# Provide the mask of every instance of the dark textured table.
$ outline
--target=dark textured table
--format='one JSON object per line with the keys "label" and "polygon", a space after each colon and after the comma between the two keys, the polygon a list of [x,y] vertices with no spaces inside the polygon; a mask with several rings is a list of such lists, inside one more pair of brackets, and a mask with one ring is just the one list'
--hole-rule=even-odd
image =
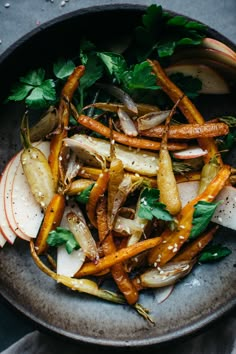
{"label": "dark textured table", "polygon": [[[7,51],[14,43],[36,27],[56,17],[77,9],[79,7],[87,7],[92,3],[96,5],[117,3],[117,1],[104,1],[100,0],[94,1],[69,0],[65,1],[57,0],[0,0],[0,55],[4,55]],[[221,33],[236,44],[236,25],[235,21],[236,9],[236,0],[200,0],[196,1],[188,0],[161,0],[159,1],[146,1],[147,5],[154,3],[162,5],[166,9],[187,15],[204,23]],[[192,338],[185,338],[174,346],[162,348],[158,353],[180,353],[213,354],[217,353],[221,354],[236,353],[236,349],[232,350],[235,333],[235,327],[236,309],[230,312],[209,327],[204,329],[204,333],[197,334]],[[0,351],[2,351],[26,334],[37,329],[36,325],[19,313],[6,303],[4,299],[0,298]],[[61,353],[68,352],[72,353],[81,352],[89,352],[91,347],[77,346],[61,342]],[[54,345],[54,336],[46,335],[45,340],[52,349]],[[139,1],[119,1],[119,3],[126,3],[139,4]],[[224,333],[225,326],[229,326],[231,330]],[[100,352],[100,348],[91,348],[96,353]],[[32,353],[39,352],[32,348]],[[150,352],[157,352],[153,348]],[[41,349],[40,353],[45,353]],[[56,342],[61,341],[57,338]]]}

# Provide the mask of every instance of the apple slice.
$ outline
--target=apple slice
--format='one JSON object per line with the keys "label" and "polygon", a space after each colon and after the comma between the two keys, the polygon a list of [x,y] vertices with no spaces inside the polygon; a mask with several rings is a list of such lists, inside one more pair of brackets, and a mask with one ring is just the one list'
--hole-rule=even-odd
{"label": "apple slice", "polygon": [[6,240],[3,235],[1,231],[1,228],[0,231],[0,247],[3,248],[3,247],[7,241]]}
{"label": "apple slice", "polygon": [[5,191],[5,185],[7,177],[8,172],[14,160],[14,158],[9,161],[4,170],[2,174],[0,185],[0,211],[1,209],[0,217],[0,227],[2,236],[11,244],[13,244],[15,240],[16,236],[12,229],[10,227],[6,215],[4,206],[5,196],[4,189]]}
{"label": "apple slice", "polygon": [[207,154],[207,151],[202,149],[198,146],[193,146],[183,150],[177,151],[173,153],[173,156],[178,159],[188,159],[197,158],[203,156]]}
{"label": "apple slice", "polygon": [[[85,260],[85,254],[81,248],[77,250],[73,250],[71,254],[70,253],[69,255],[64,246],[62,246],[57,248],[57,274],[58,274],[66,276],[73,277],[76,272],[80,269],[83,264]],[[81,211],[77,204],[72,201],[66,206],[64,214],[62,218],[60,226],[66,229],[69,229],[69,226],[66,215],[70,212],[73,211],[77,214],[81,215]]]}
{"label": "apple slice", "polygon": [[202,82],[202,87],[199,92],[203,94],[229,94],[230,90],[229,86],[223,77],[217,73],[214,69],[202,64],[174,64],[165,69],[168,76],[172,74],[181,73],[186,76],[191,76],[198,79]]}
{"label": "apple slice", "polygon": [[[235,216],[236,204],[236,188],[229,186],[225,186],[215,199],[214,202],[222,202],[218,206],[213,216],[212,221],[220,225],[231,229],[236,231],[236,220]],[[183,207],[190,201],[197,195],[198,191],[199,181],[192,181],[188,182],[178,183],[178,187]]]}
{"label": "apple slice", "polygon": [[4,209],[7,221],[9,226],[14,234],[19,237],[26,240],[30,240],[29,239],[24,233],[22,233],[17,224],[14,215],[13,211],[12,198],[12,192],[14,177],[18,167],[19,167],[20,161],[20,153],[19,153],[13,157],[11,161],[11,163],[7,171],[6,172],[6,178],[4,186],[4,196],[3,194],[4,202]]}
{"label": "apple slice", "polygon": [[[26,178],[23,171],[20,160],[17,168],[13,177],[11,196],[12,213],[16,224],[19,231],[23,234],[25,239],[30,238],[34,238],[36,237],[42,221],[43,219],[43,213],[39,205],[34,198],[32,194]],[[49,142],[41,142],[36,145],[47,157],[49,154],[50,146]],[[20,153],[16,156],[20,158]]]}
{"label": "apple slice", "polygon": [[214,49],[222,52],[229,55],[235,60],[236,60],[236,52],[234,51],[229,47],[225,44],[215,39],[207,37],[208,38],[204,38],[201,45],[206,48],[210,49]]}

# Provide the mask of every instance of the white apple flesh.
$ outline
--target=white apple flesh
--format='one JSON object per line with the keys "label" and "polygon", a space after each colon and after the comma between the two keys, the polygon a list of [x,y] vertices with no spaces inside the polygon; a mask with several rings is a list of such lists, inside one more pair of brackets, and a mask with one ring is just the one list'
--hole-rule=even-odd
{"label": "white apple flesh", "polygon": [[175,64],[166,68],[165,70],[168,76],[172,74],[181,73],[186,76],[191,76],[200,80],[202,84],[202,88],[199,92],[203,94],[229,94],[230,90],[229,86],[224,78],[213,69],[205,65],[201,64]]}
{"label": "white apple flesh", "polygon": [[[229,186],[225,186],[215,199],[214,202],[221,202],[217,207],[212,219],[212,221],[219,225],[229,228],[236,231],[236,188]],[[187,182],[179,183],[178,186],[180,197],[182,202],[182,206],[186,205],[190,201],[196,197],[198,192],[199,182],[197,181]]]}
{"label": "white apple flesh", "polygon": [[173,156],[178,159],[184,159],[182,160],[197,158],[203,156],[207,154],[207,151],[202,149],[198,146],[192,146],[194,147],[190,147],[184,150],[177,151],[173,153]]}

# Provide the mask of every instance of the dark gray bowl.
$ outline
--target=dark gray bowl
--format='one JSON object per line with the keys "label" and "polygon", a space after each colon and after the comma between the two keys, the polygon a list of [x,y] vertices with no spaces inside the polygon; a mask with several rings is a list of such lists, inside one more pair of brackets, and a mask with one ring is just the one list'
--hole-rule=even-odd
{"label": "dark gray bowl", "polygon": [[[218,241],[224,240],[224,244],[232,250],[232,254],[221,262],[213,265],[197,266],[192,273],[177,285],[169,298],[161,304],[157,304],[157,291],[148,291],[142,294],[140,300],[143,305],[151,310],[151,314],[156,322],[155,327],[149,324],[128,307],[107,303],[92,297],[70,291],[58,285],[39,270],[32,261],[27,243],[18,239],[13,247],[7,245],[0,253],[0,293],[8,302],[42,328],[76,341],[100,345],[120,347],[142,347],[167,342],[196,332],[220,317],[236,305],[236,287],[235,256],[236,252],[235,237],[235,232],[222,228],[217,237]],[[7,96],[10,86],[19,75],[23,75],[29,68],[47,65],[61,54],[66,53],[69,58],[78,50],[79,36],[85,33],[91,38],[96,37],[102,41],[117,40],[130,33],[142,14],[145,6],[122,5],[99,7],[90,7],[85,10],[73,12],[50,22],[33,31],[19,41],[0,57],[0,73],[1,81],[0,96],[2,100]],[[19,135],[19,124],[23,111],[21,106],[1,104],[0,109],[1,125],[0,134],[1,138],[0,161],[1,171],[10,157],[20,148]],[[207,103],[201,102],[201,109],[208,116],[216,114],[232,114],[236,109],[235,97],[230,96],[224,97],[207,97]],[[234,47],[228,40],[210,28],[209,35],[229,44]],[[235,162],[235,153],[230,156],[231,163]]]}

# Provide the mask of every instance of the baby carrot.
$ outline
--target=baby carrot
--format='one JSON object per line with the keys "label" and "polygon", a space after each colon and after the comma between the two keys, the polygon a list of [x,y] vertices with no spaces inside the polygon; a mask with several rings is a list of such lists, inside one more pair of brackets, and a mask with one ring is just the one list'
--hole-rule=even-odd
{"label": "baby carrot", "polygon": [[192,221],[194,210],[195,204],[199,201],[203,201],[212,202],[224,186],[226,183],[230,175],[230,166],[224,164],[214,179],[209,184],[204,191],[183,207],[181,211],[177,217],[178,225],[177,230],[173,231],[167,229],[160,235],[163,240],[161,244],[155,247],[149,252],[148,259],[149,264],[156,264],[162,266],[175,256],[184,243],[188,238],[190,234],[192,227]]}
{"label": "baby carrot", "polygon": [[212,240],[215,233],[217,231],[219,227],[218,225],[214,225],[212,228],[201,235],[196,239],[191,242],[172,259],[173,262],[188,261],[189,261],[196,257],[211,240]]}
{"label": "baby carrot", "polygon": [[50,153],[48,161],[50,165],[54,180],[54,184],[57,189],[59,181],[60,157],[61,151],[63,147],[63,140],[67,135],[67,129],[69,121],[70,112],[68,103],[72,99],[74,92],[77,88],[79,83],[79,79],[81,78],[85,71],[85,67],[81,65],[75,68],[73,72],[69,77],[63,89],[62,88],[61,96],[58,113],[59,115],[59,120],[58,131],[56,132],[51,140],[50,147]]}
{"label": "baby carrot", "polygon": [[104,194],[107,189],[109,180],[109,171],[105,169],[99,176],[90,193],[88,201],[86,205],[87,217],[88,215],[89,220],[93,226],[97,228],[96,211],[97,204],[100,197]]}
{"label": "baby carrot", "polygon": [[[97,213],[97,217],[98,231],[99,239],[102,245],[103,251],[105,256],[116,252],[116,247],[113,238],[112,232],[109,230],[107,221],[107,199],[103,198],[98,202]],[[123,263],[119,263],[112,266],[110,270],[113,278],[117,285],[119,289],[123,294],[130,305],[135,304],[138,299],[138,292],[133,284],[124,268]]]}
{"label": "baby carrot", "polygon": [[[161,66],[158,61],[154,61],[148,60],[153,70],[153,71],[157,78],[157,82],[162,88],[174,103],[181,97],[183,96],[183,92],[172,82],[165,72]],[[186,95],[185,95],[179,104],[179,108],[188,121],[193,124],[196,123],[200,124],[204,124],[205,120],[196,107]],[[222,164],[222,160],[220,154],[218,153],[218,149],[213,139],[214,138],[199,138],[198,140],[199,144],[203,150],[207,150],[209,152],[204,157],[205,162],[208,162],[212,157],[217,155],[219,163]]]}
{"label": "baby carrot", "polygon": [[[170,125],[168,133],[168,138],[173,139],[188,139],[205,138],[221,136],[229,134],[229,128],[227,124],[223,123],[209,123],[207,122],[203,124],[188,124]],[[139,134],[143,136],[150,137],[161,138],[164,131],[164,125],[159,125],[153,128],[145,130],[139,130]]]}
{"label": "baby carrot", "polygon": [[157,180],[158,188],[160,192],[160,202],[166,205],[167,210],[173,215],[176,215],[181,209],[181,202],[174,173],[173,170],[172,161],[167,147],[167,143],[168,139],[167,137],[169,126],[170,121],[180,100],[178,100],[171,111],[166,121],[165,128],[162,139],[161,146],[159,154],[159,160],[157,172]]}
{"label": "baby carrot", "polygon": [[[160,142],[144,139],[134,137],[130,137],[120,132],[114,131],[113,136],[114,140],[120,143],[128,146],[142,149],[155,150],[160,150]],[[77,122],[89,129],[102,135],[107,138],[111,137],[110,136],[110,129],[98,121],[85,115],[79,115],[75,108],[71,104],[72,109],[72,113]],[[177,150],[181,150],[187,147],[187,144],[183,143],[173,142],[168,142],[168,149],[172,151]]]}
{"label": "baby carrot", "polygon": [[159,245],[162,239],[159,237],[154,237],[156,238],[147,239],[143,241],[138,242],[130,246],[121,249],[100,259],[98,263],[94,264],[93,262],[89,262],[83,265],[81,269],[75,274],[75,277],[78,278],[89,275],[96,274],[106,269],[110,268],[116,264],[123,262],[130,258],[135,256],[142,252]]}
{"label": "baby carrot", "polygon": [[61,220],[64,212],[65,206],[65,199],[64,195],[60,194],[55,194],[53,197],[46,210],[44,218],[35,243],[35,247],[37,251],[37,254],[42,254],[46,251],[48,246],[46,241],[48,236],[49,232],[53,230],[60,225]]}

